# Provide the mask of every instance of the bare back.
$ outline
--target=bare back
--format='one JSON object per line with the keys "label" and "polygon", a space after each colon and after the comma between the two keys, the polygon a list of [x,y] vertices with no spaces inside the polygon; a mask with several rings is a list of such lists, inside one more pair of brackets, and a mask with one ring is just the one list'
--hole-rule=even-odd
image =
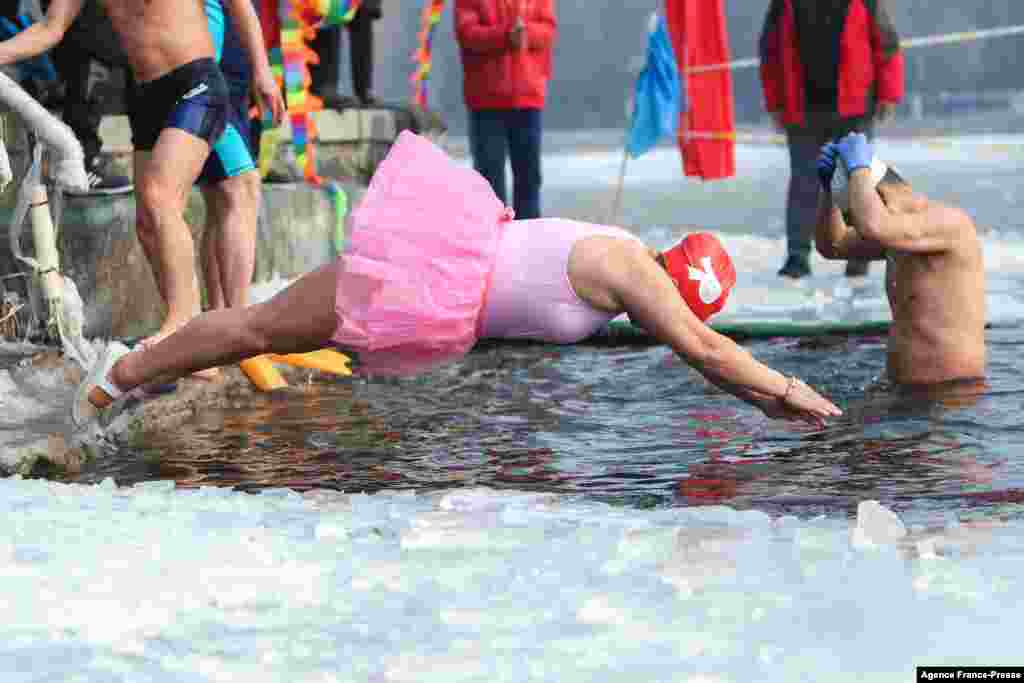
{"label": "bare back", "polygon": [[184,64],[203,58],[212,58],[214,54],[213,42],[208,30],[203,0],[103,0],[104,7],[131,63],[136,79],[140,82],[151,81]]}
{"label": "bare back", "polygon": [[968,217],[960,213],[936,212],[937,216],[963,224],[949,226],[954,238],[949,249],[933,253],[887,250],[886,288],[893,316],[888,347],[888,373],[892,380],[901,384],[929,384],[959,379],[984,377],[986,365],[986,353],[984,332],[986,317],[985,280],[982,251],[975,227]]}

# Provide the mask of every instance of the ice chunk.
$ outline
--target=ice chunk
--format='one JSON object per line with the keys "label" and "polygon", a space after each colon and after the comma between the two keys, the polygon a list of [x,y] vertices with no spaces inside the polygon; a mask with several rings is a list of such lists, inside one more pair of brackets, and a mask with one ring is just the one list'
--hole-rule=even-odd
{"label": "ice chunk", "polygon": [[876,501],[859,502],[857,516],[857,522],[851,534],[851,541],[855,547],[869,547],[894,544],[904,538],[907,534],[906,527],[896,514]]}

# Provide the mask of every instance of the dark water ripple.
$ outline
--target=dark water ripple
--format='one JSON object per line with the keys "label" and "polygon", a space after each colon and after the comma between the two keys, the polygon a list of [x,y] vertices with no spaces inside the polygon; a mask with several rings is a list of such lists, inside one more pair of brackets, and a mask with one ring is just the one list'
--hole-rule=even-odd
{"label": "dark water ripple", "polygon": [[210,413],[179,429],[145,435],[142,446],[121,452],[77,477],[92,482],[111,475],[124,484],[153,479],[173,479],[183,486],[331,488],[349,492],[406,489],[425,490],[473,485],[579,494],[628,505],[651,506],[722,504],[802,515],[849,512],[861,499],[874,498],[900,509],[934,517],[974,510],[1017,516],[1024,505],[1024,426],[1021,422],[1024,383],[1017,353],[1019,330],[993,330],[991,342],[993,382],[982,395],[902,396],[877,381],[884,367],[884,341],[871,338],[808,342],[769,340],[748,345],[758,358],[783,371],[799,374],[843,406],[847,416],[822,430],[773,421],[716,389],[663,348],[623,348],[515,346],[477,350],[460,363],[412,380],[347,380],[312,386],[306,394],[284,400],[261,396],[253,406]]}

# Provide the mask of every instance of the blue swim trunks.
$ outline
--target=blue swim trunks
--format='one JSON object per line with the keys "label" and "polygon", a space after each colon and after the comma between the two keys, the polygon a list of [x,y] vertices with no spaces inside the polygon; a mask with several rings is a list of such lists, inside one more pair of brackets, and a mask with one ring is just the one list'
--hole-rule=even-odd
{"label": "blue swim trunks", "polygon": [[248,113],[250,72],[248,56],[233,25],[220,0],[205,0],[205,7],[210,33],[214,43],[216,58],[228,89],[229,104],[224,132],[212,147],[211,152],[197,180],[199,185],[211,185],[256,169],[249,143],[251,133]]}
{"label": "blue swim trunks", "polygon": [[179,128],[211,144],[223,135],[228,118],[229,106],[228,85],[213,59],[204,58],[187,63],[152,81],[137,84],[129,90],[127,101],[128,116],[132,132],[132,142],[135,149],[147,151],[154,147],[162,131],[167,128]]}

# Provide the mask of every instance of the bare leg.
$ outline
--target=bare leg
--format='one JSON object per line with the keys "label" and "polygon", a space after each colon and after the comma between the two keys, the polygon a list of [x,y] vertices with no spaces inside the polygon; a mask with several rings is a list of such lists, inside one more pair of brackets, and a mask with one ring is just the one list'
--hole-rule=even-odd
{"label": "bare leg", "polygon": [[336,261],[302,277],[267,302],[246,307],[229,308],[205,313],[196,317],[178,331],[149,347],[133,351],[123,356],[112,368],[109,378],[124,392],[139,386],[156,381],[170,381],[207,368],[236,363],[247,358],[266,353],[303,353],[323,348],[329,341],[336,327],[335,294],[339,262]]}
{"label": "bare leg", "polygon": [[258,173],[251,171],[229,178],[215,185],[203,186],[202,190],[207,212],[207,218],[203,249],[203,262],[204,277],[210,309],[216,309],[246,305],[255,265],[256,230],[259,206],[260,180]]}
{"label": "bare leg", "polygon": [[169,128],[162,131],[153,149],[148,153],[137,152],[135,162],[135,185],[137,193],[137,232],[139,241],[153,270],[159,291],[167,306],[166,317],[156,336],[166,335],[187,322],[199,308],[199,293],[196,286],[194,245],[190,230],[182,217],[188,193],[210,150],[206,142],[182,130]]}

